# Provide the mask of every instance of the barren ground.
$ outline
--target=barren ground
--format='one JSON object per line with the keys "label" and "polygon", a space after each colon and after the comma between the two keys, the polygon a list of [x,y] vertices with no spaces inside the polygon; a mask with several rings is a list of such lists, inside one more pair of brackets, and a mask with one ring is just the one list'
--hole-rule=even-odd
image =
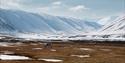
{"label": "barren ground", "polygon": [[[91,44],[79,43],[54,43],[52,44],[52,48],[44,48],[43,43],[39,42],[29,42],[27,43],[13,43],[9,46],[0,46],[0,54],[5,54],[5,51],[13,52],[15,53],[9,55],[17,55],[29,57],[32,59],[30,60],[0,60],[0,63],[125,63],[125,44],[122,44],[122,46],[118,45],[118,46],[111,44],[113,45],[105,44],[100,44],[102,45],[98,44],[99,45],[95,44]],[[61,62],[50,62],[42,60],[37,60],[42,58],[43,59],[58,59],[63,61]]]}

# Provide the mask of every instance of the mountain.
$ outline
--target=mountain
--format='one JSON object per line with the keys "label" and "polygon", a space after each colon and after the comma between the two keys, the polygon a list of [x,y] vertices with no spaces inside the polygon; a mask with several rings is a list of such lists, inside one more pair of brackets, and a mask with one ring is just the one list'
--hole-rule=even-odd
{"label": "mountain", "polygon": [[102,18],[98,20],[98,23],[102,25],[104,25],[108,24],[108,23],[113,21],[120,16],[107,16],[109,17]]}
{"label": "mountain", "polygon": [[108,23],[103,27],[102,28],[98,33],[98,35],[102,35],[103,37],[110,38],[110,39],[113,38],[123,40],[125,37],[125,15],[123,16],[121,16],[115,19],[115,20]]}
{"label": "mountain", "polygon": [[74,33],[76,34],[87,31],[87,32],[92,30],[96,30],[102,27],[101,26],[101,25],[95,22],[91,22],[83,20],[71,18],[60,17],[58,16],[53,16],[45,14],[40,14],[25,12],[26,11],[12,10],[0,9],[0,32],[10,32],[8,33],[13,32],[28,33],[36,33],[51,34],[74,34]]}
{"label": "mountain", "polygon": [[117,18],[113,21],[107,24],[103,27],[101,31],[125,31],[125,16],[121,16]]}
{"label": "mountain", "polygon": [[101,28],[102,26],[99,24],[95,22],[91,21],[83,20],[72,18],[59,17],[60,19],[66,22],[72,26],[73,27],[80,31],[87,32],[89,32],[93,30],[94,31],[95,29],[95,31]]}
{"label": "mountain", "polygon": [[[48,25],[42,20],[34,15],[33,14],[20,11],[5,10],[1,9],[0,12],[0,23],[1,23],[0,27],[4,28],[1,30],[6,31],[11,31],[26,32],[33,32],[42,33],[40,32],[44,33],[49,32],[53,32],[52,28]],[[3,21],[4,24],[2,24]],[[7,25],[4,25],[5,24]]]}

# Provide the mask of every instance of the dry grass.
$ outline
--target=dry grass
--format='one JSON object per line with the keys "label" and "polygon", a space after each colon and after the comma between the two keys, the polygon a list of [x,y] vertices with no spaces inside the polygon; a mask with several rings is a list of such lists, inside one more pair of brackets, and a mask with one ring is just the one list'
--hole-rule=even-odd
{"label": "dry grass", "polygon": [[[3,54],[3,51],[8,51],[15,52],[16,55],[20,55],[27,56],[33,59],[34,60],[30,60],[16,61],[9,61],[5,60],[7,61],[0,60],[0,63],[54,63],[52,62],[46,62],[41,60],[37,60],[40,58],[59,59],[64,61],[59,63],[125,63],[125,46],[109,46],[105,44],[103,45],[90,45],[82,43],[53,43],[53,45],[52,49],[54,49],[57,51],[50,51],[52,50],[48,48],[44,48],[43,45],[44,44],[37,42],[39,43],[22,43],[22,45],[17,45],[19,46],[13,45],[15,47],[8,47],[0,46],[0,53]],[[73,55],[88,55],[91,57],[85,57],[81,58],[76,56],[70,56]],[[80,50],[80,48],[86,48],[91,50]],[[35,48],[42,48],[44,49],[33,49]]]}

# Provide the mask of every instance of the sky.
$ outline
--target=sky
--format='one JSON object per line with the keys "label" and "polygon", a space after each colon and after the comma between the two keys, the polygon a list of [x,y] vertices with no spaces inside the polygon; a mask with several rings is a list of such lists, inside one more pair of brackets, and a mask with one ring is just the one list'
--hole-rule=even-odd
{"label": "sky", "polygon": [[125,0],[0,0],[0,8],[9,9],[23,10],[26,11],[33,12],[42,13],[40,14],[44,13],[57,16],[61,16],[72,17],[83,19],[96,19],[112,16],[117,16],[125,13]]}

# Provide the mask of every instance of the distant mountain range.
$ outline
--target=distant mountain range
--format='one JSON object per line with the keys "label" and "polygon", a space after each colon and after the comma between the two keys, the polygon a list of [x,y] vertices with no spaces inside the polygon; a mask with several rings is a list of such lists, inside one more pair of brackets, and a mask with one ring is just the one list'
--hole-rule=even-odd
{"label": "distant mountain range", "polygon": [[57,16],[53,16],[45,14],[40,14],[25,12],[26,11],[12,10],[0,9],[0,31],[1,33],[6,32],[6,33],[10,32],[8,33],[12,32],[27,33],[36,33],[51,34],[76,34],[84,32],[89,32],[100,29],[102,26],[96,22],[91,21],[83,20],[72,18],[63,17]]}
{"label": "distant mountain range", "polygon": [[[26,12],[27,11],[14,10],[0,9],[0,34],[2,33],[9,34],[13,34],[17,37],[26,38],[37,38],[41,39],[46,38],[48,39],[51,38],[62,39],[62,38],[69,39],[71,39],[67,37],[75,37],[72,39],[83,39],[81,38],[88,39],[93,39],[91,40],[98,39],[104,39],[104,40],[108,38],[109,40],[112,39],[118,39],[123,40],[125,37],[125,15],[121,16],[118,17],[118,16],[107,18],[102,19],[98,21],[92,20],[83,20],[74,18],[70,18],[58,16],[54,16],[46,14],[41,14]],[[103,20],[105,21],[105,25],[99,24],[99,21],[103,21]]]}

